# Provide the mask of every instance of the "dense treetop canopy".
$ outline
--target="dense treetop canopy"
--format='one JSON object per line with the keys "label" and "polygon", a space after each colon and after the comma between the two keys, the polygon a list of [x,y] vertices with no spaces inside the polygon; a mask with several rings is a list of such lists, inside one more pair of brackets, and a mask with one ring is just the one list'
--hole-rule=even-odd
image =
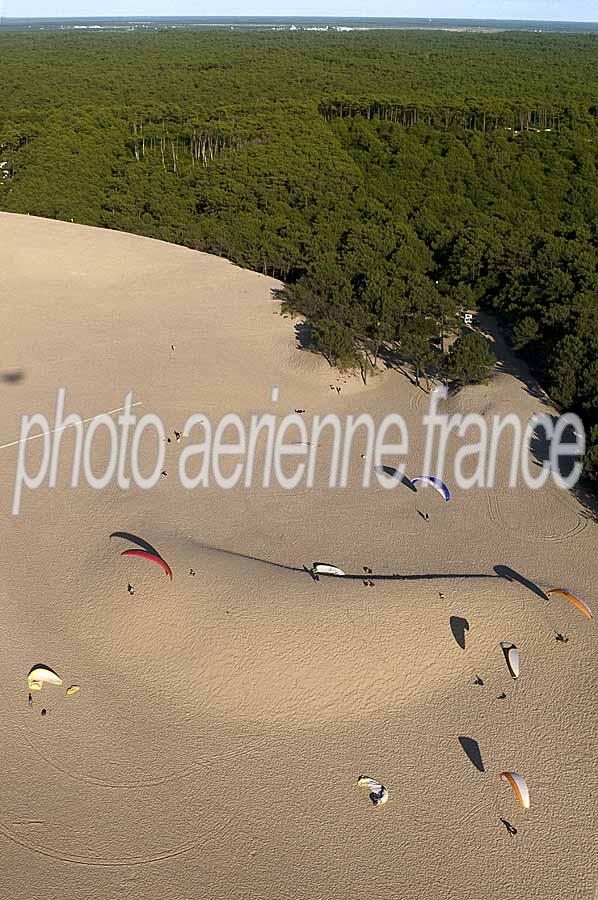
{"label": "dense treetop canopy", "polygon": [[555,401],[581,414],[591,435],[587,473],[598,471],[598,37],[585,35],[379,31],[343,33],[215,32],[98,33],[0,33],[0,208],[136,232],[216,253],[283,279],[285,306],[306,316],[314,343],[332,362],[360,365],[364,379],[380,357],[395,354],[412,362],[417,379],[440,375],[462,382],[487,377],[492,359],[478,341],[465,340],[450,353],[447,340],[459,333],[457,311],[484,306],[499,315],[516,349],[526,356]]}

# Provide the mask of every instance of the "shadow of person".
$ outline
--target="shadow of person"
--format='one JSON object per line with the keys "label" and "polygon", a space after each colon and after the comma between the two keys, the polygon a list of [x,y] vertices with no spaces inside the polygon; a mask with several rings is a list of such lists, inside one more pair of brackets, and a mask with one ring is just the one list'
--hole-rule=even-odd
{"label": "shadow of person", "polygon": [[460,744],[467,757],[477,770],[483,773],[485,769],[483,762],[480,748],[478,742],[473,738],[461,735],[458,738]]}
{"label": "shadow of person", "polygon": [[451,631],[455,640],[461,649],[465,651],[465,634],[469,629],[469,623],[465,618],[457,616],[451,616],[449,622]]}
{"label": "shadow of person", "polygon": [[0,373],[0,382],[7,384],[12,384],[12,385],[21,383],[25,377],[25,373],[23,369],[13,369],[11,370],[5,370]]}
{"label": "shadow of person", "polygon": [[500,821],[505,827],[508,833],[512,836],[517,835],[518,829],[509,822],[509,821],[502,817],[500,817]]}

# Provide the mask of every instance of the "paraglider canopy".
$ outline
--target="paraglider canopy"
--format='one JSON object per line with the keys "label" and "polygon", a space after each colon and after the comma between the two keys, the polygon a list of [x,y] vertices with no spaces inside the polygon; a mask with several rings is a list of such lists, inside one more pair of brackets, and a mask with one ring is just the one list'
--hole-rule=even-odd
{"label": "paraglider canopy", "polygon": [[591,619],[593,618],[592,613],[588,605],[582,600],[565,589],[559,588],[549,590],[545,593],[548,595],[557,595],[562,597],[572,604],[584,614],[587,618]]}
{"label": "paraglider canopy", "polygon": [[504,771],[499,774],[500,781],[510,784],[521,807],[528,810],[530,805],[529,791],[526,783],[522,776],[515,772]]}
{"label": "paraglider canopy", "polygon": [[417,476],[410,481],[414,485],[419,482],[427,484],[434,488],[447,502],[452,498],[448,487],[441,479],[436,476]]}
{"label": "paraglider canopy", "polygon": [[519,650],[513,643],[506,641],[501,641],[499,645],[503,652],[508,669],[513,679],[517,679],[519,676]]}
{"label": "paraglider canopy", "polygon": [[318,574],[325,574],[339,576],[344,576],[345,572],[338,567],[330,564],[320,563],[314,563],[312,571]]}
{"label": "paraglider canopy", "polygon": [[368,776],[362,775],[357,778],[357,785],[367,787],[370,791],[369,797],[374,806],[383,805],[388,801],[388,792],[382,783]]}
{"label": "paraglider canopy", "polygon": [[55,671],[44,665],[37,664],[30,669],[27,676],[28,688],[31,691],[40,691],[44,683],[58,685],[62,685],[62,680]]}
{"label": "paraglider canopy", "polygon": [[147,559],[154,562],[160,566],[172,580],[173,576],[170,566],[158,555],[144,550],[136,549],[127,549],[120,554],[123,556],[133,556]]}

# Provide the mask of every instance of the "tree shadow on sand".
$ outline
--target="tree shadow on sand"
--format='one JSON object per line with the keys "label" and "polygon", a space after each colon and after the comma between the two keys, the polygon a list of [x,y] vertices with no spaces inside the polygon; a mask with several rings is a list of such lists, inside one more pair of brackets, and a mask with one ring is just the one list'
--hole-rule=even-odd
{"label": "tree shadow on sand", "polygon": [[312,326],[305,321],[294,324],[294,329],[297,349],[308,350],[315,351],[313,340]]}
{"label": "tree shadow on sand", "polygon": [[[534,463],[538,468],[548,463],[550,469],[555,469],[564,480],[571,475],[575,463],[583,461],[581,455],[563,455],[559,454],[551,466],[550,457],[551,441],[547,438],[546,429],[539,423],[534,429],[531,435],[529,449]],[[596,494],[596,486],[586,478],[581,478],[569,491],[582,507],[580,516],[591,521],[598,523],[598,498]],[[573,425],[567,424],[560,439],[560,444],[575,446],[577,442],[577,436]],[[554,427],[558,420],[556,416],[550,415],[549,419]]]}
{"label": "tree shadow on sand", "polygon": [[[551,471],[555,469],[560,478],[567,479],[571,474],[576,462],[581,459],[581,454],[553,454],[555,460],[551,460],[551,450],[553,430],[558,421],[558,417],[543,412],[546,422],[538,421],[530,435],[529,448],[534,463],[539,467],[547,466]],[[575,448],[577,442],[576,432],[572,424],[567,424],[564,428],[558,444]]]}

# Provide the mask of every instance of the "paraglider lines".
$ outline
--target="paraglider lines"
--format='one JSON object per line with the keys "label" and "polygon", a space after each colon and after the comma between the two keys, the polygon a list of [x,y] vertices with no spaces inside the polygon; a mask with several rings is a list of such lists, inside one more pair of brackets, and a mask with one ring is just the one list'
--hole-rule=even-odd
{"label": "paraglider lines", "polygon": [[0,446],[0,450],[15,446],[34,439],[41,438],[80,424],[85,424],[94,420],[100,415],[111,415],[136,406],[141,405],[144,401],[139,401],[101,414],[97,414],[89,418],[79,421],[62,425],[55,428],[22,438],[13,441]]}

